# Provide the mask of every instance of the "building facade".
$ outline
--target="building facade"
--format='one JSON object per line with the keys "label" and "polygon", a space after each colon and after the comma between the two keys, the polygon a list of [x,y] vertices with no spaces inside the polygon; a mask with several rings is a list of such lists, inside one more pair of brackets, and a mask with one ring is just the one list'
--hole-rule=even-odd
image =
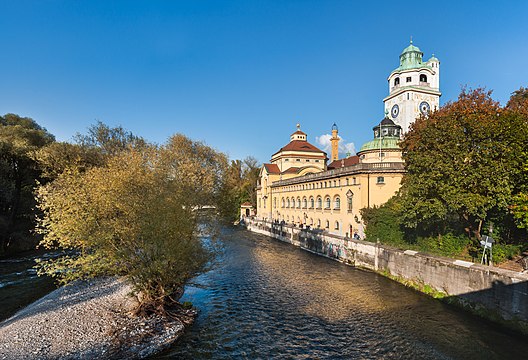
{"label": "building facade", "polygon": [[[337,152],[339,139],[337,124],[332,125],[331,153],[330,164],[326,153],[308,142],[307,136],[297,123],[297,129],[290,137],[290,142],[272,155],[270,163],[264,164],[261,169],[257,192],[256,216],[261,219],[323,229],[331,233],[344,236],[364,236],[364,227],[360,211],[362,209],[383,204],[398,191],[404,173],[404,169],[399,142],[403,134],[414,120],[421,113],[425,115],[439,107],[439,60],[433,57],[425,63],[421,62],[423,54],[413,43],[400,54],[400,66],[389,75],[390,90],[389,96],[384,99],[386,116],[372,128],[374,138],[362,146],[356,155],[340,159]],[[410,82],[401,85],[401,79],[411,77]]]}

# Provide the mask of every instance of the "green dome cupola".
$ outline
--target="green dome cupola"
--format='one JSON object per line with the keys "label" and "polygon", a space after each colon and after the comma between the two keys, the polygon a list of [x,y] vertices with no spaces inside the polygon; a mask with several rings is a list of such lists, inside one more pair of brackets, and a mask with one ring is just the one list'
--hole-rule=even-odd
{"label": "green dome cupola", "polygon": [[379,124],[373,127],[374,139],[364,144],[363,145],[358,153],[358,154],[369,150],[380,150],[380,148],[384,150],[395,149],[399,149],[399,145],[400,137],[402,133],[402,129],[400,125],[395,124],[392,120],[387,117],[385,117]]}
{"label": "green dome cupola", "polygon": [[417,68],[423,65],[422,64],[423,52],[417,47],[413,45],[411,39],[410,45],[403,50],[400,56],[400,69],[406,69]]}

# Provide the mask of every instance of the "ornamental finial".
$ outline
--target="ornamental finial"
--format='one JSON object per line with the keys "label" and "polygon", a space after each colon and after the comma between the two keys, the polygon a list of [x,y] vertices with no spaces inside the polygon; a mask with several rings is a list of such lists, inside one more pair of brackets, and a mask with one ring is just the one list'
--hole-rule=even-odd
{"label": "ornamental finial", "polygon": [[410,44],[412,45],[413,44],[412,35],[410,37]]}
{"label": "ornamental finial", "polygon": [[296,124],[297,130],[300,130],[300,124],[298,123]]}

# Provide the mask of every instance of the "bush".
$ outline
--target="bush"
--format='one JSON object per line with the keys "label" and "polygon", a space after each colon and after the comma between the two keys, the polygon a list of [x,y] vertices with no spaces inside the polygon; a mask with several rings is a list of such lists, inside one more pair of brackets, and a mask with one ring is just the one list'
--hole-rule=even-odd
{"label": "bush", "polygon": [[492,249],[493,255],[493,262],[497,264],[513,258],[515,256],[521,254],[522,250],[522,245],[516,245],[498,244],[494,244]]}
{"label": "bush", "polygon": [[468,236],[460,235],[457,236],[449,233],[450,234],[432,237],[423,237],[417,239],[416,247],[420,251],[447,257],[458,257],[466,251],[470,243]]}
{"label": "bush", "polygon": [[361,210],[362,217],[366,225],[365,240],[373,242],[379,241],[385,244],[396,246],[404,246],[406,243],[404,239],[404,233],[401,228],[399,218],[399,203],[397,198],[393,197],[386,203],[380,207],[366,208]]}

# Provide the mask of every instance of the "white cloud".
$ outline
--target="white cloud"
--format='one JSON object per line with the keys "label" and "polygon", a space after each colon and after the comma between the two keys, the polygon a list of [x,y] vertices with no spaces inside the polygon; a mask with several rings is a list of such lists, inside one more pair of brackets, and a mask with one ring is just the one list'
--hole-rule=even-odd
{"label": "white cloud", "polygon": [[[338,135],[340,140],[339,143],[339,158],[345,158],[349,153],[351,157],[356,154],[355,146],[353,142],[348,143],[342,138]],[[319,148],[327,153],[330,158],[331,154],[331,140],[329,140],[333,137],[329,134],[324,134],[320,136],[316,136],[316,142]]]}

